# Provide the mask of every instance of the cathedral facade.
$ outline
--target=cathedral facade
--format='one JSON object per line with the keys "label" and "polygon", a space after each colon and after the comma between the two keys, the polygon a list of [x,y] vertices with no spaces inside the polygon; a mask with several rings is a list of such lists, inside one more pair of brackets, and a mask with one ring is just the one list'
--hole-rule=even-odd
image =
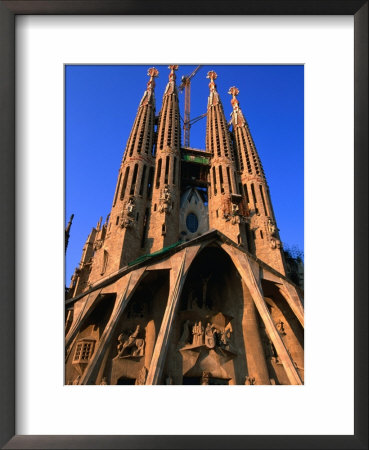
{"label": "cathedral facade", "polygon": [[177,66],[171,64],[160,110],[156,113],[155,82],[158,72],[155,68],[149,69],[146,89],[140,102],[120,167],[110,213],[103,224],[102,218],[91,231],[84,246],[80,263],[66,292],[65,384],[118,385],[122,384],[227,385],[301,385],[304,381],[304,316],[301,286],[292,283],[286,262],[263,168],[246,119],[240,107],[237,87],[230,87],[231,123],[227,122],[216,84],[217,74],[213,71],[208,72],[209,88],[206,118],[206,150],[182,146],[178,92],[176,77]]}

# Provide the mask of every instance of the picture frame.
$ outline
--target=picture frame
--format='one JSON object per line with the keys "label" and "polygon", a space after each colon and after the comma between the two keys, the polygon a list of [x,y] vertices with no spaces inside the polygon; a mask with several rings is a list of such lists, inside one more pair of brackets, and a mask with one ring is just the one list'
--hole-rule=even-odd
{"label": "picture frame", "polygon": [[[1,141],[0,166],[0,179],[2,183],[0,208],[2,217],[0,238],[3,255],[0,264],[0,278],[2,298],[0,305],[0,331],[1,373],[0,394],[2,401],[0,407],[0,444],[6,448],[195,448],[268,448],[272,449],[293,448],[332,448],[353,449],[368,448],[368,358],[367,338],[368,328],[368,285],[367,281],[368,267],[368,126],[368,2],[363,0],[320,1],[314,2],[305,0],[297,1],[238,1],[231,4],[211,2],[207,0],[200,2],[172,3],[162,0],[147,4],[142,1],[131,2],[127,1],[32,1],[1,1],[0,6],[0,51],[2,64],[0,70],[1,105],[0,110],[0,137]],[[351,436],[305,436],[297,435],[275,436],[120,436],[15,436],[16,399],[15,384],[15,301],[16,284],[15,262],[15,138],[15,16],[22,14],[184,14],[210,14],[219,15],[285,15],[343,15],[354,15],[355,63],[355,89],[354,93],[355,109],[355,161],[355,239],[354,243],[355,257],[354,261],[355,303],[355,417],[355,433]]]}

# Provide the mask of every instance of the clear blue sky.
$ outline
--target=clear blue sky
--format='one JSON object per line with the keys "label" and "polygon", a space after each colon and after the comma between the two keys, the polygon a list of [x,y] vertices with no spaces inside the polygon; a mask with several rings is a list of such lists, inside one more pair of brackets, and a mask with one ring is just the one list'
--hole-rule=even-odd
{"label": "clear blue sky", "polygon": [[[92,227],[96,224],[101,215],[104,219],[110,211],[122,155],[142,96],[148,80],[147,69],[154,66],[159,70],[159,76],[156,80],[156,102],[158,114],[169,72],[167,66],[153,65],[76,65],[66,66],[65,81],[65,118],[66,222],[71,214],[75,214],[66,257],[66,284],[69,285],[71,276],[80,259],[83,245]],[[228,89],[232,86],[238,87],[240,91],[238,98],[243,112],[247,119],[264,168],[282,241],[285,246],[304,248],[304,66],[230,65],[214,65],[202,67],[192,80],[191,91],[191,119],[206,112],[209,80],[205,76],[211,68],[218,73],[217,85],[228,120],[232,109]],[[191,146],[204,149],[206,117],[191,127]],[[182,64],[177,73],[177,84],[183,75],[191,73],[196,66]],[[180,94],[181,114],[183,118],[184,94]]]}

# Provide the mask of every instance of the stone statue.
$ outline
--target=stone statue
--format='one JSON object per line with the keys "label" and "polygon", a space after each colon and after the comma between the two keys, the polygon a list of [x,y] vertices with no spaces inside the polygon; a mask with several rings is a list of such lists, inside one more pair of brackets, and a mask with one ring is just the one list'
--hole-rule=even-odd
{"label": "stone statue", "polygon": [[275,235],[276,230],[276,226],[274,222],[269,218],[268,219],[268,228],[269,232],[272,236]]}
{"label": "stone statue", "polygon": [[209,348],[214,348],[216,344],[216,339],[215,335],[216,331],[215,327],[209,323],[208,322],[205,331],[205,345]]}
{"label": "stone statue", "polygon": [[168,213],[171,211],[171,207],[172,195],[170,191],[169,187],[166,183],[159,199],[160,208],[159,209],[159,210],[162,214],[163,212]]}
{"label": "stone statue", "polygon": [[199,323],[195,323],[192,329],[193,339],[193,346],[199,346],[203,345],[204,341],[203,343],[204,326],[203,328],[201,321],[197,322]]}
{"label": "stone statue", "polygon": [[[118,337],[118,341],[119,343],[117,347],[118,355],[119,358],[132,356],[131,357],[143,356],[144,352],[144,339],[137,338],[140,331],[140,325],[137,325],[135,331],[127,337],[126,333],[121,333]],[[129,353],[129,349],[132,351]]]}
{"label": "stone statue", "polygon": [[231,323],[229,323],[225,328],[224,330],[220,332],[220,340],[221,346],[226,347],[228,347],[231,338],[232,328]]}
{"label": "stone statue", "polygon": [[127,228],[131,227],[134,223],[135,202],[133,196],[131,196],[128,201],[125,205],[122,211],[121,216],[121,227],[123,228]]}
{"label": "stone statue", "polygon": [[134,208],[135,206],[134,202],[134,198],[131,196],[128,201],[127,205],[126,206],[127,215],[130,216],[132,216],[134,212]]}

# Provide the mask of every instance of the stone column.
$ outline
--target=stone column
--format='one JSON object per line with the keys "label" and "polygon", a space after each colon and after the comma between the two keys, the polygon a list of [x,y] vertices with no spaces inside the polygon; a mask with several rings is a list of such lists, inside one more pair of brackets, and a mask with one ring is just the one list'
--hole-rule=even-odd
{"label": "stone column", "polygon": [[294,286],[289,284],[286,280],[282,279],[280,281],[283,287],[280,290],[283,296],[284,297],[294,313],[301,324],[304,328],[304,312],[302,302],[297,290]]}
{"label": "stone column", "polygon": [[231,257],[237,268],[242,278],[249,290],[260,315],[265,325],[266,329],[273,344],[284,367],[287,377],[292,385],[303,385],[302,381],[290,356],[272,320],[265,302],[261,288],[253,272],[249,261],[247,255],[224,244],[222,246]]}
{"label": "stone column", "polygon": [[145,385],[154,385],[159,384],[164,366],[175,316],[177,310],[180,297],[189,267],[198,252],[200,246],[193,246],[195,247],[187,248],[172,257],[172,267],[170,275],[170,285],[168,301],[154,349],[152,358]]}

